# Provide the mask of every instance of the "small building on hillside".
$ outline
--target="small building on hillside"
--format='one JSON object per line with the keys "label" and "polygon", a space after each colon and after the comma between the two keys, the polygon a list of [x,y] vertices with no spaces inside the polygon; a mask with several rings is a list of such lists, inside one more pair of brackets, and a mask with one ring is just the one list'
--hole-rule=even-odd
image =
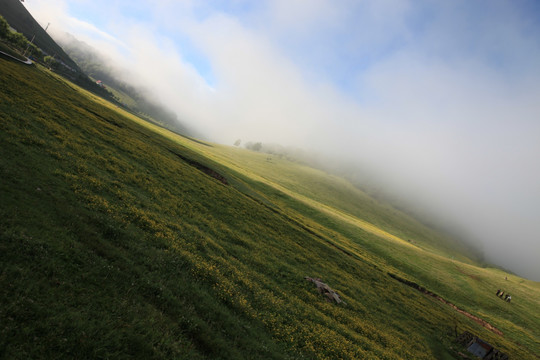
{"label": "small building on hillside", "polygon": [[475,339],[475,340],[467,349],[470,353],[474,355],[483,359],[485,358],[487,354],[493,350],[492,346],[486,342],[478,338]]}
{"label": "small building on hillside", "polygon": [[509,360],[509,356],[505,354],[496,349],[488,343],[467,331],[464,331],[455,341],[466,347],[468,352],[476,356],[481,359],[486,360]]}

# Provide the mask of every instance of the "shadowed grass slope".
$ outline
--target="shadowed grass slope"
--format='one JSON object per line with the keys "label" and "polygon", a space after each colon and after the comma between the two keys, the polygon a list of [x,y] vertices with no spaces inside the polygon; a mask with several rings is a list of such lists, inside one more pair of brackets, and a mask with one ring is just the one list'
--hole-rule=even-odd
{"label": "shadowed grass slope", "polygon": [[[451,260],[402,240],[401,235],[427,232],[403,221],[397,226],[391,219],[363,218],[376,205],[340,204],[345,197],[338,188],[313,197],[299,176],[296,183],[284,172],[278,176],[253,154],[199,143],[145,123],[38,67],[26,67],[0,59],[0,298],[0,358],[21,358],[249,358],[454,359],[454,328],[472,331],[516,358],[528,359],[538,352],[538,328],[537,299],[507,304],[494,297],[490,286],[502,273]],[[451,301],[493,321],[506,335],[499,337],[447,307],[388,277],[390,270],[450,297]],[[328,304],[303,277],[320,277],[341,295],[347,305]],[[361,225],[332,214],[335,209],[348,216],[362,220],[400,239],[395,241],[365,230]],[[538,284],[510,276],[514,293],[539,293]],[[209,168],[227,180],[227,185],[205,170]],[[286,163],[282,164],[292,171],[311,172]],[[466,296],[469,288],[474,297],[486,297],[475,302]],[[336,193],[343,198],[329,201]]]}

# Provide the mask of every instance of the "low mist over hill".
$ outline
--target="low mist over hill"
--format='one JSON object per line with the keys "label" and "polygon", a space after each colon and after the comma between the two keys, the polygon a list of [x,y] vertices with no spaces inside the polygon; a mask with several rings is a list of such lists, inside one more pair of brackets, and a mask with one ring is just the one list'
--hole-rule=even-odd
{"label": "low mist over hill", "polygon": [[114,91],[118,101],[132,110],[144,116],[149,116],[154,120],[170,129],[186,135],[194,135],[195,133],[183,124],[174,112],[168,109],[167,105],[162,103],[150,90],[144,89],[144,85],[136,81],[137,75],[121,68],[122,64],[116,64],[110,59],[89,45],[83,42],[78,40],[70,34],[65,33],[56,37],[58,41],[74,61],[80,66],[83,71],[97,81],[101,81],[103,85]]}

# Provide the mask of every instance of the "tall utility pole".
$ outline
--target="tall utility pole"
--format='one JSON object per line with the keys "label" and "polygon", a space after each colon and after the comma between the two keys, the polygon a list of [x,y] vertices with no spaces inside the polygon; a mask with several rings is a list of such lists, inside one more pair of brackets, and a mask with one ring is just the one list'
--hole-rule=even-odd
{"label": "tall utility pole", "polygon": [[35,36],[35,32],[31,40],[28,44],[28,45],[23,54],[23,56],[26,56],[26,54],[30,47],[32,45],[36,35]]}
{"label": "tall utility pole", "polygon": [[[33,43],[34,40],[36,36],[35,31],[34,34],[31,40],[23,54],[23,56],[26,56],[26,53],[30,47]],[[44,30],[45,30],[46,33],[47,31],[47,30],[50,24],[50,22],[49,22]]]}

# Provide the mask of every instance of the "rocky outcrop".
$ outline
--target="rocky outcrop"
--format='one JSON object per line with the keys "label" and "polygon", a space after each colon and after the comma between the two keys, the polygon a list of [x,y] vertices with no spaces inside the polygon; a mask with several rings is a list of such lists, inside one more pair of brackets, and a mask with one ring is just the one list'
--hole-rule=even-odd
{"label": "rocky outcrop", "polygon": [[327,285],[328,284],[323,283],[321,279],[308,277],[306,276],[304,279],[311,282],[316,286],[319,293],[323,295],[329,303],[330,302],[334,302],[338,304],[342,303],[346,305],[346,303],[342,301],[339,295]]}

